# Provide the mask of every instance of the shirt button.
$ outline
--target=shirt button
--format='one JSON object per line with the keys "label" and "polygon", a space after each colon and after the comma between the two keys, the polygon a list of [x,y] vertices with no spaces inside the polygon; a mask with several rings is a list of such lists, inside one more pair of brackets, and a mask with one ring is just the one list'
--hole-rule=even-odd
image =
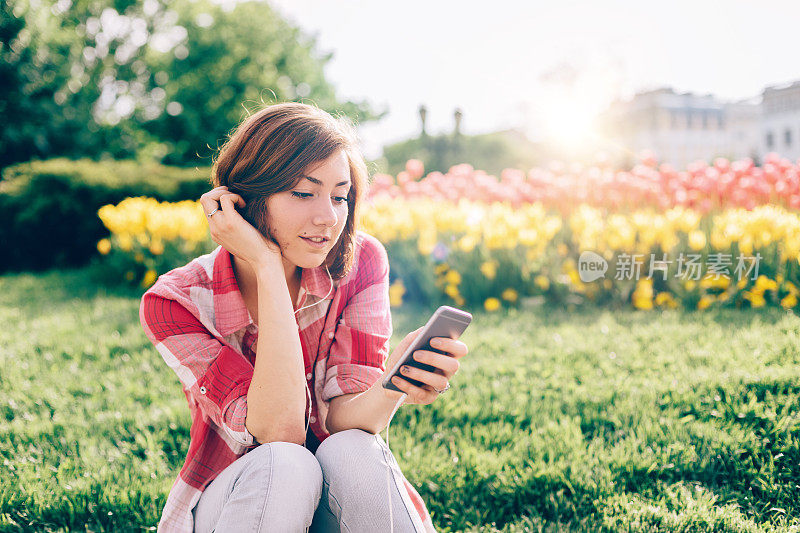
{"label": "shirt button", "polygon": [[199,388],[201,394],[206,394],[206,388],[203,386],[201,386],[200,389]]}
{"label": "shirt button", "polygon": [[332,339],[334,336],[334,331],[333,333],[332,331],[328,333],[328,338]]}
{"label": "shirt button", "polygon": [[312,374],[311,373],[307,373],[306,375],[306,379],[309,380],[312,378]]}
{"label": "shirt button", "polygon": [[311,423],[315,423],[316,422],[316,418],[313,416],[312,415],[309,419]]}

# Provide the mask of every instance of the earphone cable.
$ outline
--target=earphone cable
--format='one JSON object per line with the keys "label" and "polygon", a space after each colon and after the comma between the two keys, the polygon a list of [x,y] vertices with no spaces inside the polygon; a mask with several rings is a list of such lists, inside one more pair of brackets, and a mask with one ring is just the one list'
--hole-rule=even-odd
{"label": "earphone cable", "polygon": [[[312,409],[312,399],[310,389],[307,380],[304,380],[304,382],[306,393],[307,408],[306,413],[306,421],[304,435],[304,441],[303,446],[305,447],[310,422],[310,418]],[[330,283],[330,287],[328,293],[323,298],[316,302],[307,306],[302,307],[294,312],[295,316],[300,311],[318,304],[321,303],[327,299],[333,289],[333,281],[327,265],[325,267]],[[314,369],[312,367],[312,374]]]}
{"label": "earphone cable", "polygon": [[[393,507],[391,499],[391,472],[392,468],[388,458],[386,463],[387,469],[387,492],[389,509],[390,533],[393,533]],[[387,457],[391,457],[391,452],[389,444],[389,426],[394,415],[399,408],[403,403],[407,397],[407,393],[403,393],[394,407],[387,423],[386,432],[386,445],[389,452]]]}

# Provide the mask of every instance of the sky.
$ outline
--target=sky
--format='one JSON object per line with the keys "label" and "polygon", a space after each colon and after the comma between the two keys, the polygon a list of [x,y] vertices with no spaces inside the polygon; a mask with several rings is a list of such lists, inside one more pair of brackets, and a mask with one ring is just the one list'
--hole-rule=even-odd
{"label": "sky", "polygon": [[324,71],[340,98],[369,101],[377,109],[389,108],[385,119],[358,128],[366,157],[379,157],[382,145],[415,136],[420,132],[419,105],[426,105],[428,133],[452,132],[454,125],[453,112],[457,106],[463,113],[461,131],[467,135],[518,127],[534,141],[566,129],[582,128],[615,98],[628,98],[639,91],[668,86],[680,92],[715,95],[726,101],[758,97],[765,86],[779,85],[800,79],[800,59],[796,52],[800,1],[761,0],[689,1],[562,0],[558,2],[495,0],[491,2],[419,0],[398,2],[357,0],[269,0],[272,6],[307,35],[315,36],[319,53],[334,53]]}

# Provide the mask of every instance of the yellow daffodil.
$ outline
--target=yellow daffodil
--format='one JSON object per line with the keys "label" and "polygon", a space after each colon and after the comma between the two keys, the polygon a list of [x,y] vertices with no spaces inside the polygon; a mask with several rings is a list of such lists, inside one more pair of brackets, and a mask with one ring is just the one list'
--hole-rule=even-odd
{"label": "yellow daffodil", "polygon": [[798,302],[798,300],[795,294],[789,294],[782,298],[780,302],[782,307],[787,308],[792,308],[796,306]]}
{"label": "yellow daffodil", "polygon": [[482,263],[480,267],[481,272],[487,279],[492,280],[494,279],[496,275],[497,263],[493,261],[487,261]]}
{"label": "yellow daffodil", "polygon": [[698,230],[694,230],[689,233],[688,238],[688,242],[691,249],[697,251],[704,249],[706,245],[706,236],[702,231]]}
{"label": "yellow daffodil", "polygon": [[475,248],[478,243],[476,239],[471,235],[466,235],[458,240],[457,246],[460,250],[464,252],[470,252]]}
{"label": "yellow daffodil", "polygon": [[647,278],[639,281],[638,280],[636,288],[632,296],[632,302],[635,308],[640,309],[653,309],[653,295],[652,280]]}
{"label": "yellow daffodil", "polygon": [[485,299],[484,306],[485,309],[490,312],[498,310],[501,306],[500,300],[493,297]]}
{"label": "yellow daffodil", "polygon": [[130,234],[124,233],[118,236],[119,245],[121,250],[126,251],[130,251],[133,246],[133,240]]}
{"label": "yellow daffodil", "polygon": [[461,275],[455,270],[449,270],[445,277],[446,282],[453,285],[457,285],[461,283]]}
{"label": "yellow daffodil", "polygon": [[446,263],[442,263],[437,265],[434,269],[434,271],[437,275],[446,272],[450,267],[450,265]]}
{"label": "yellow daffodil", "polygon": [[537,287],[543,291],[548,291],[550,284],[549,279],[543,275],[539,275],[534,278],[534,283]]}
{"label": "yellow daffodil", "polygon": [[714,274],[706,274],[700,281],[700,288],[708,288],[725,289],[730,286],[730,279],[728,276],[724,275],[715,276]]}
{"label": "yellow daffodil", "polygon": [[406,290],[402,281],[399,277],[391,285],[389,289],[390,307],[398,307],[402,305],[403,299],[403,295],[405,294]]}
{"label": "yellow daffodil", "polygon": [[150,269],[146,272],[141,284],[142,288],[147,288],[154,284],[157,278],[157,274],[155,270]]}
{"label": "yellow daffodil", "polygon": [[762,293],[754,290],[752,291],[746,291],[742,294],[744,299],[750,301],[752,307],[757,308],[765,306],[765,299]]}
{"label": "yellow daffodil", "polygon": [[517,291],[512,288],[506,288],[501,295],[502,299],[503,299],[510,302],[516,302],[518,298],[518,294]]}
{"label": "yellow daffodil", "polygon": [[703,295],[698,302],[697,307],[698,310],[703,310],[707,308],[713,303],[714,299],[712,296],[708,295]]}
{"label": "yellow daffodil", "polygon": [[111,248],[111,243],[109,239],[104,238],[97,242],[97,249],[102,255],[106,255],[110,252]]}
{"label": "yellow daffodil", "polygon": [[777,282],[768,278],[767,276],[761,275],[756,279],[756,281],[754,289],[762,293],[767,290],[775,291],[778,287]]}
{"label": "yellow daffodil", "polygon": [[648,298],[643,298],[633,297],[633,303],[634,307],[638,309],[647,310],[653,309],[653,301]]}
{"label": "yellow daffodil", "polygon": [[668,307],[673,308],[677,306],[677,304],[671,294],[667,292],[659,292],[656,296],[655,300],[655,304],[659,306],[664,306]]}
{"label": "yellow daffodil", "polygon": [[164,251],[164,245],[162,241],[158,240],[153,240],[150,245],[149,249],[152,254],[155,255],[159,255],[163,253]]}

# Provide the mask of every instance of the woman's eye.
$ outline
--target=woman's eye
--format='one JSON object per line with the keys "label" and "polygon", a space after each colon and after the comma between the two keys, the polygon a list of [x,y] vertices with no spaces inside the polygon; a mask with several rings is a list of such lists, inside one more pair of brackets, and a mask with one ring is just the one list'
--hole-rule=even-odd
{"label": "woman's eye", "polygon": [[[304,199],[314,195],[311,193],[305,193],[296,191],[292,191],[292,195],[299,198]],[[346,203],[347,199],[347,197],[334,197],[335,200],[340,204]]]}

